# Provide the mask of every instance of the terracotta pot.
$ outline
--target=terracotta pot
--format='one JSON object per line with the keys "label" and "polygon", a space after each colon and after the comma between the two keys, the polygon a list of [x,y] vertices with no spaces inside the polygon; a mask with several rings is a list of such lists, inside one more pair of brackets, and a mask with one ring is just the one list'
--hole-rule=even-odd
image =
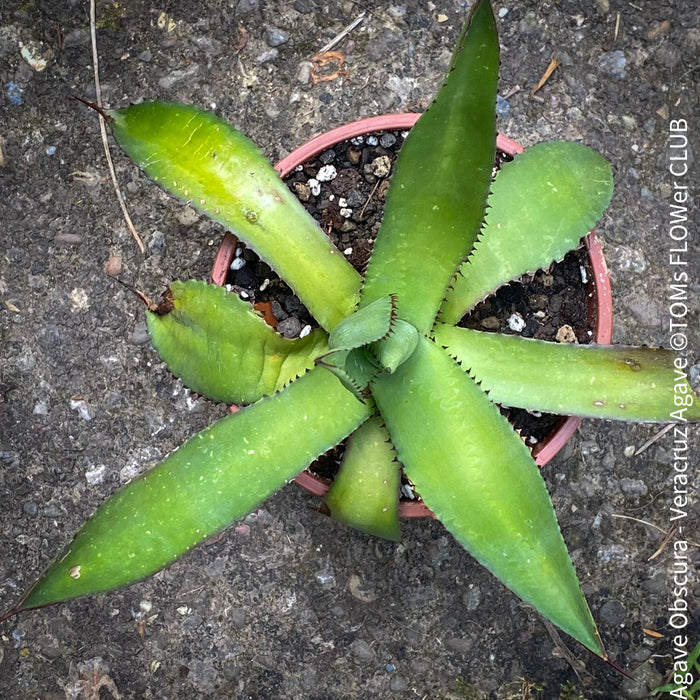
{"label": "terracotta pot", "polygon": [[[274,166],[283,179],[298,166],[340,142],[373,132],[407,130],[413,126],[420,115],[415,113],[389,114],[352,122],[317,136],[295,150]],[[592,230],[584,239],[593,271],[593,279],[589,283],[590,287],[587,314],[589,323],[594,330],[595,341],[600,344],[610,344],[612,334],[612,301],[609,275],[600,241]],[[540,467],[550,461],[563,447],[582,422],[580,418],[566,416],[550,435],[534,447],[533,456]],[[237,239],[227,232],[219,249],[212,268],[211,279],[214,284],[223,285],[235,253]],[[295,482],[315,495],[322,496],[328,491],[329,485],[326,480],[314,475],[307,470],[296,477]],[[403,517],[432,517],[432,512],[421,502],[401,501],[399,514]],[[498,135],[496,148],[513,156],[525,150],[521,145],[505,136]]]}

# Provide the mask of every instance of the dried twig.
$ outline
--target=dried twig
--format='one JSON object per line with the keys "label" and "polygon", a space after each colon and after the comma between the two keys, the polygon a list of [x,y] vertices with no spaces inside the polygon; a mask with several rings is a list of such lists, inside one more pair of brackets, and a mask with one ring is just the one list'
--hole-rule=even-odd
{"label": "dried twig", "polygon": [[372,199],[382,180],[377,180],[373,188],[368,196],[359,213],[358,219],[361,220],[366,208]]}
{"label": "dried twig", "polygon": [[[659,556],[672,538],[678,531],[678,522],[673,522],[670,527],[666,530],[650,522],[633,517],[621,514],[612,514],[612,517],[617,518],[630,520],[651,527],[664,535],[664,538],[658,548],[646,561],[651,561]],[[686,540],[689,545],[696,547],[700,547],[700,543],[690,540]]]}
{"label": "dried twig", "polygon": [[552,58],[545,72],[540,80],[535,87],[531,90],[530,95],[532,96],[543,87],[554,71],[561,65],[561,61],[556,58]]}
{"label": "dried twig", "polygon": [[666,533],[666,535],[657,549],[647,560],[649,562],[653,560],[659,556],[663,551],[666,547],[669,542],[674,535],[678,528],[677,524],[673,523]]}
{"label": "dried twig", "polygon": [[621,18],[621,13],[617,12],[614,32],[613,43],[615,43],[616,42],[618,37]]}
{"label": "dried twig", "polygon": [[[108,165],[115,192],[127,226],[139,247],[142,254],[145,254],[145,247],[142,240],[133,223],[126,207],[118,182],[109,147],[104,117],[98,112],[101,136]],[[95,0],[90,0],[90,22],[94,75],[95,88],[96,92],[96,103],[100,108],[102,107],[100,82],[99,77],[98,57],[96,35],[96,21]]]}
{"label": "dried twig", "polygon": [[613,512],[612,517],[615,518],[625,519],[637,522],[648,526],[664,534],[667,534],[667,531],[660,527],[654,524],[644,520],[638,519],[638,518],[621,514],[614,514]]}
{"label": "dried twig", "polygon": [[551,622],[542,616],[541,620],[554,644],[553,656],[564,659],[569,665],[576,675],[580,681],[583,674],[589,675],[582,661],[576,658],[572,652],[568,648],[563,641],[557,630]]}
{"label": "dried twig", "polygon": [[367,13],[363,11],[353,22],[346,27],[329,42],[320,49],[317,53],[322,54],[329,51],[341,41],[346,36],[363,21]]}
{"label": "dried twig", "polygon": [[642,453],[672,429],[673,424],[669,423],[669,424],[665,426],[646,441],[634,452],[634,456],[637,456]]}

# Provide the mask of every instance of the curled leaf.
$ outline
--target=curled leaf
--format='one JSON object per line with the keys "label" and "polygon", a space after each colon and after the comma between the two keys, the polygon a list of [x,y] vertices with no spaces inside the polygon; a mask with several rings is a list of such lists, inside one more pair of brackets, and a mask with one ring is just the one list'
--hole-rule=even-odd
{"label": "curled leaf", "polygon": [[238,403],[250,403],[278,390],[313,367],[316,358],[327,351],[327,334],[319,328],[303,338],[287,339],[275,332],[249,304],[221,287],[198,281],[173,282],[159,311],[148,311],[147,316],[148,328],[155,348],[172,373],[181,378],[187,387],[214,400]]}

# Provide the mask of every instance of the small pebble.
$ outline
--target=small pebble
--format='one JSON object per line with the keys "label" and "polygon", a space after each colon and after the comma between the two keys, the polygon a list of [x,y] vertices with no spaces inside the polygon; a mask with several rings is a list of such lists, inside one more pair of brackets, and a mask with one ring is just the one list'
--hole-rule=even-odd
{"label": "small pebble", "polygon": [[410,485],[406,484],[402,484],[400,489],[402,497],[411,500],[415,500],[416,496],[415,492]]}
{"label": "small pebble", "polygon": [[372,161],[369,166],[369,169],[372,174],[378,178],[386,177],[391,172],[391,162],[388,156],[379,156]]}
{"label": "small pebble", "polygon": [[199,221],[199,215],[196,210],[189,206],[185,206],[182,210],[180,210],[176,216],[177,219],[180,224],[188,227],[193,225]]}
{"label": "small pebble", "polygon": [[508,320],[508,324],[509,328],[515,332],[519,333],[526,328],[526,323],[522,316],[518,313],[515,313],[510,316]]}
{"label": "small pebble", "polygon": [[295,182],[294,187],[295,193],[299,200],[303,202],[308,202],[311,196],[311,188],[308,183],[300,182]]}
{"label": "small pebble", "polygon": [[462,597],[462,601],[467,610],[472,611],[476,610],[479,605],[481,601],[481,591],[479,587],[475,586],[465,592]]}
{"label": "small pebble", "polygon": [[507,118],[510,114],[511,109],[510,104],[507,99],[504,98],[497,94],[496,111],[497,117],[503,118]]}
{"label": "small pebble", "polygon": [[85,476],[87,483],[92,486],[102,483],[105,477],[106,473],[106,469],[105,465],[99,465],[95,467],[86,471]]}
{"label": "small pebble", "polygon": [[82,242],[82,238],[79,234],[67,233],[59,233],[53,239],[55,243],[62,244],[78,244]]}
{"label": "small pebble", "polygon": [[275,48],[289,42],[289,33],[276,27],[267,27],[265,34],[265,39],[268,46]]}
{"label": "small pebble", "polygon": [[235,257],[230,265],[230,269],[236,271],[242,269],[246,264],[246,260],[242,257]]}
{"label": "small pebble", "polygon": [[288,315],[288,314],[277,300],[273,300],[271,303],[271,311],[275,318],[279,321],[285,319]]}
{"label": "small pebble", "polygon": [[618,625],[623,622],[627,614],[625,606],[619,600],[610,600],[605,603],[602,606],[599,613],[601,619],[611,625]]}
{"label": "small pebble", "polygon": [[84,311],[88,309],[90,305],[89,302],[89,297],[86,290],[82,288],[74,288],[69,295],[72,311]]}
{"label": "small pebble", "polygon": [[279,52],[276,48],[272,48],[268,50],[261,53],[257,58],[257,62],[260,64],[264,64],[275,60],[279,56]]}
{"label": "small pebble", "polygon": [[298,338],[303,326],[297,317],[291,316],[279,321],[276,331],[287,338]]}
{"label": "small pebble", "polygon": [[356,189],[352,189],[348,191],[346,198],[346,206],[350,208],[358,208],[363,206],[365,200],[360,192]]}
{"label": "small pebble", "polygon": [[176,85],[183,82],[189,82],[195,78],[199,72],[200,68],[199,64],[195,63],[191,63],[186,69],[177,69],[162,77],[157,81],[160,87],[167,90],[171,89]]}
{"label": "small pebble", "polygon": [[396,141],[396,137],[392,132],[388,132],[383,134],[380,138],[380,145],[385,148],[389,148],[395,145]]}
{"label": "small pebble", "polygon": [[607,72],[618,78],[623,78],[626,76],[627,68],[626,70],[627,60],[622,50],[617,50],[615,51],[601,53],[599,57],[599,66],[602,71]]}
{"label": "small pebble", "polygon": [[11,81],[5,84],[6,92],[11,104],[15,106],[20,106],[23,102],[22,95],[23,89],[19,85]]}
{"label": "small pebble", "polygon": [[77,410],[82,418],[87,421],[90,421],[92,418],[87,403],[82,399],[71,399],[69,403],[72,410]]}
{"label": "small pebble", "polygon": [[408,688],[408,683],[404,676],[396,675],[391,678],[390,684],[390,689],[393,691],[406,691]]}
{"label": "small pebble", "polygon": [[105,272],[110,276],[115,277],[121,274],[122,270],[122,260],[121,256],[115,255],[110,255],[104,267]]}
{"label": "small pebble", "polygon": [[533,308],[541,310],[545,309],[547,305],[548,299],[547,295],[539,294],[532,294],[528,299],[528,305]]}
{"label": "small pebble", "polygon": [[329,182],[336,178],[337,174],[337,170],[334,166],[329,164],[321,167],[318,172],[316,178],[318,182]]}
{"label": "small pebble", "polygon": [[372,135],[371,135],[367,137],[366,141],[369,146],[375,146],[378,144],[378,140],[376,136]]}
{"label": "small pebble", "polygon": [[484,328],[488,330],[496,330],[500,329],[500,320],[495,316],[490,316],[481,320],[480,325]]}
{"label": "small pebble", "polygon": [[637,479],[625,478],[620,479],[620,487],[623,493],[632,496],[646,496],[648,493],[648,488],[644,481]]}
{"label": "small pebble", "polygon": [[34,41],[30,41],[24,44],[20,41],[20,53],[23,59],[37,72],[41,72],[45,70],[48,64],[47,57],[51,54],[42,43]]}
{"label": "small pebble", "polygon": [[314,196],[320,195],[321,189],[319,181],[314,178],[312,178],[307,181],[307,185],[309,186],[311,194]]}
{"label": "small pebble", "polygon": [[353,655],[360,660],[369,661],[375,658],[374,652],[366,641],[357,638],[350,646],[351,651]]}
{"label": "small pebble", "polygon": [[149,336],[147,327],[146,322],[140,321],[135,324],[134,329],[129,337],[130,342],[135,345],[141,345],[145,344],[149,342]]}
{"label": "small pebble", "polygon": [[362,151],[352,148],[348,148],[346,154],[348,161],[353,165],[358,164],[360,160],[362,155]]}
{"label": "small pebble", "polygon": [[246,623],[246,610],[239,608],[235,608],[231,611],[230,615],[233,626],[238,629],[242,629]]}
{"label": "small pebble", "polygon": [[556,341],[562,343],[577,343],[577,338],[575,333],[572,327],[567,324],[563,324],[558,330],[556,334]]}
{"label": "small pebble", "polygon": [[59,518],[63,516],[63,513],[57,505],[52,503],[46,507],[41,510],[41,515],[44,517],[55,518]]}
{"label": "small pebble", "polygon": [[621,544],[611,544],[599,548],[597,555],[600,560],[604,563],[609,563],[613,561],[622,562],[626,557],[626,550]]}
{"label": "small pebble", "polygon": [[32,517],[37,515],[38,511],[38,507],[36,503],[30,502],[25,502],[23,505],[23,510],[25,514]]}
{"label": "small pebble", "polygon": [[313,68],[313,64],[308,61],[302,61],[299,65],[297,72],[295,77],[296,81],[302,84],[307,84],[310,82],[311,72]]}
{"label": "small pebble", "polygon": [[620,687],[625,697],[629,700],[643,700],[649,697],[649,689],[657,687],[661,685],[663,681],[663,676],[658,672],[653,664],[648,663],[644,663],[632,671],[633,679],[625,678]]}

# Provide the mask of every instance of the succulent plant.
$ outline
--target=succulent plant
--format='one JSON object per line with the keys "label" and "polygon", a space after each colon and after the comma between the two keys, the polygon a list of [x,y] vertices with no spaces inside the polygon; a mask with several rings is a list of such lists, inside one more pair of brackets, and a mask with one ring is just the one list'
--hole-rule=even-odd
{"label": "succulent plant", "polygon": [[320,325],[307,336],[291,340],[279,336],[247,302],[221,288],[198,281],[173,282],[160,304],[148,306],[147,321],[154,346],[173,374],[194,391],[216,400],[250,404],[199,433],[157,466],[116,493],[81,528],[71,543],[9,614],[128,584],[154,573],[251,510],[330,448],[347,439],[341,469],[325,500],[332,516],[364,531],[392,539],[399,538],[398,498],[402,468],[432,512],[474,557],[527,603],[599,656],[607,657],[564,543],[546,485],[526,445],[499,412],[498,404],[563,414],[640,421],[698,420],[700,411],[693,398],[678,416],[673,387],[694,397],[685,377],[678,377],[672,353],[663,349],[568,345],[469,330],[456,325],[465,312],[506,282],[562,258],[598,221],[613,195],[611,167],[599,154],[579,143],[551,142],[533,146],[492,175],[496,148],[495,108],[499,61],[497,32],[490,3],[477,2],[459,38],[444,85],[405,141],[392,177],[381,227],[364,278],[338,252],[251,142],[215,115],[184,104],[154,101],[104,113],[117,140],[134,161],[161,186],[231,230],[260,254],[295,292]]}

